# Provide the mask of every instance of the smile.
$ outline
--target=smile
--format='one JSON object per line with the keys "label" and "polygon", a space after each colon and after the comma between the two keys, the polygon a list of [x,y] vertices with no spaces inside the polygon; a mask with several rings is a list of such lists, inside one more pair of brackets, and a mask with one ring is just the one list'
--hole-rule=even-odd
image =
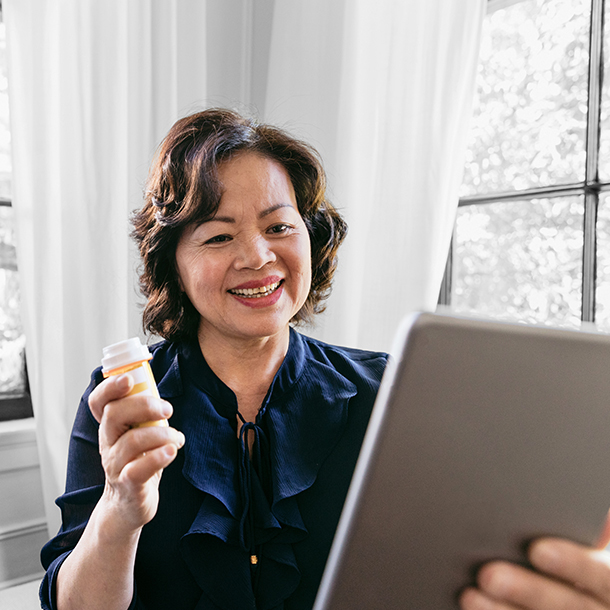
{"label": "smile", "polygon": [[269,285],[255,288],[241,289],[231,289],[227,292],[243,298],[254,298],[252,299],[260,298],[268,296],[276,291],[282,283],[283,279],[279,281]]}

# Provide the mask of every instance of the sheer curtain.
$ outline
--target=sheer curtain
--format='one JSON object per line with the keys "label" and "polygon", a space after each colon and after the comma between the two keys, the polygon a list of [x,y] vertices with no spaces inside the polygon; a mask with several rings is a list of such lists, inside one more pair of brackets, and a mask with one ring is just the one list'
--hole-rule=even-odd
{"label": "sheer curtain", "polygon": [[331,342],[373,349],[390,349],[394,333],[402,317],[409,311],[435,309],[457,206],[469,120],[474,93],[480,32],[486,0],[408,0],[350,1],[298,0],[288,3],[277,3],[274,21],[266,112],[269,119],[291,128],[319,147],[328,169],[332,201],[343,211],[351,229],[340,256],[339,270],[331,301],[314,334]]}
{"label": "sheer curtain", "polygon": [[140,205],[142,188],[149,163],[157,143],[181,112],[205,96],[204,4],[195,0],[154,1],[150,0],[61,0],[5,0],[3,8],[7,28],[14,177],[13,203],[17,219],[19,268],[22,282],[28,365],[35,416],[49,530],[55,532],[59,524],[59,512],[52,502],[63,491],[68,439],[76,407],[92,370],[99,364],[102,346],[139,333],[134,252],[130,248],[128,219],[131,210]]}

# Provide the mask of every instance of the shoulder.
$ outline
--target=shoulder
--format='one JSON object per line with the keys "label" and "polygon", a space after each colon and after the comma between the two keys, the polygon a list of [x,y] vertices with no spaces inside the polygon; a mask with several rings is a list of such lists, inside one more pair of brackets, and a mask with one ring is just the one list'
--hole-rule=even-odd
{"label": "shoulder", "polygon": [[299,333],[304,346],[305,357],[327,365],[333,368],[342,375],[358,385],[366,385],[375,390],[378,388],[389,358],[387,353],[359,349],[329,344]]}
{"label": "shoulder", "polygon": [[149,345],[147,346],[152,356],[150,364],[156,379],[161,379],[173,365],[180,350],[180,342],[174,342],[166,340],[162,340]]}
{"label": "shoulder", "polygon": [[153,355],[153,361],[159,361],[169,357],[171,360],[175,356],[179,342],[174,342],[163,339],[157,342],[148,345],[149,352]]}

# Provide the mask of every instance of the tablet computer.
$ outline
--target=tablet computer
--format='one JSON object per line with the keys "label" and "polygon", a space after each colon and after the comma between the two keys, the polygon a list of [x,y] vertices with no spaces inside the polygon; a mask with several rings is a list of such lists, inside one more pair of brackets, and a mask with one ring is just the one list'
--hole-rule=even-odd
{"label": "tablet computer", "polygon": [[496,557],[524,563],[527,542],[542,535],[557,535],[592,545],[601,532],[610,504],[610,337],[595,333],[469,319],[448,315],[421,313],[409,317],[398,334],[393,360],[384,376],[313,610],[401,609],[434,610],[455,609],[459,590],[472,582],[475,567]]}

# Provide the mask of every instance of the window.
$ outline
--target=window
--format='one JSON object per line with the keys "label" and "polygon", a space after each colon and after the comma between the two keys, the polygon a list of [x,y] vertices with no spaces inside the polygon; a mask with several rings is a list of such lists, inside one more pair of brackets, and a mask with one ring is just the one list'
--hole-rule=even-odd
{"label": "window", "polygon": [[32,416],[31,401],[29,397],[25,357],[25,339],[20,316],[20,291],[16,257],[14,217],[11,201],[11,165],[6,64],[6,40],[4,23],[0,22],[0,421],[23,418]]}
{"label": "window", "polygon": [[610,332],[610,83],[603,84],[602,74],[609,69],[610,36],[604,36],[604,0],[489,0],[483,32],[474,116],[454,234],[440,301],[456,311],[578,328],[582,322],[594,322],[601,329]]}

